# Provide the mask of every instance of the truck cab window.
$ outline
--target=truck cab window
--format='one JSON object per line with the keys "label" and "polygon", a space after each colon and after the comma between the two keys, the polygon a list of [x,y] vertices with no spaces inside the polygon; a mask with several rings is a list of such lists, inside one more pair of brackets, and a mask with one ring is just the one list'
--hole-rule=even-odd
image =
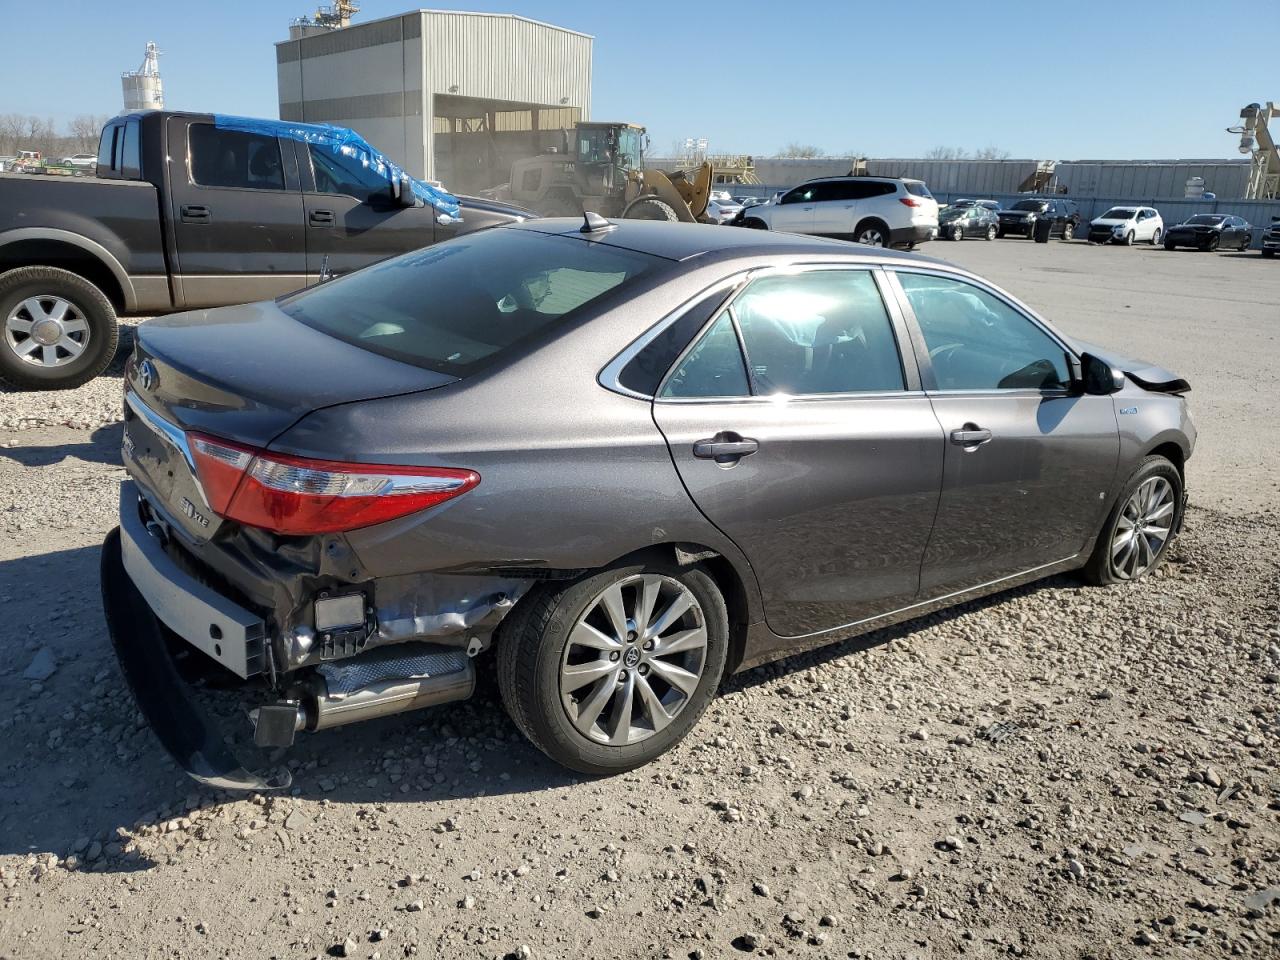
{"label": "truck cab window", "polygon": [[211,124],[192,124],[189,129],[191,174],[193,182],[201,186],[224,187],[244,189],[284,190],[283,169],[279,144],[275,137],[220,129]]}
{"label": "truck cab window", "polygon": [[316,190],[321,193],[347,195],[366,203],[374,194],[386,194],[390,183],[378,172],[367,167],[358,160],[314,145],[309,145]]}

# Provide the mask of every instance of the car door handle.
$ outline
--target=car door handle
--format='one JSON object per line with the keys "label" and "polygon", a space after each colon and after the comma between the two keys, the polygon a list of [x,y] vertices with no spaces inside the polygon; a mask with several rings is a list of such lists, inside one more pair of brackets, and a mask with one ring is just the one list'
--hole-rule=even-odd
{"label": "car door handle", "polygon": [[211,212],[207,206],[201,205],[182,205],[180,209],[181,221],[187,223],[207,223],[211,222]]}
{"label": "car door handle", "polygon": [[813,206],[808,206],[801,209],[806,212],[814,210]]}
{"label": "car door handle", "polygon": [[951,431],[950,436],[951,442],[970,447],[975,447],[992,440],[992,432],[988,429],[978,427],[976,424],[967,423],[960,429]]}
{"label": "car door handle", "polygon": [[335,224],[336,220],[335,213],[331,210],[317,209],[309,212],[309,224],[313,226],[331,226]]}
{"label": "car door handle", "polygon": [[755,439],[743,437],[733,431],[722,431],[712,438],[695,441],[692,454],[699,459],[712,459],[719,464],[735,464],[743,457],[751,455],[758,451],[759,445]]}

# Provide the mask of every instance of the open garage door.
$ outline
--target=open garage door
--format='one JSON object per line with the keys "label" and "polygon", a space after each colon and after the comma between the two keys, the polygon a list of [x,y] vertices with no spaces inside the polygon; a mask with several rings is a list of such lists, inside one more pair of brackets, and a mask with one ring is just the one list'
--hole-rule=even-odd
{"label": "open garage door", "polygon": [[562,152],[567,149],[569,132],[582,117],[578,107],[525,103],[439,94],[433,97],[433,140],[434,176],[453,192],[472,194],[509,182],[512,163],[516,160],[554,151]]}

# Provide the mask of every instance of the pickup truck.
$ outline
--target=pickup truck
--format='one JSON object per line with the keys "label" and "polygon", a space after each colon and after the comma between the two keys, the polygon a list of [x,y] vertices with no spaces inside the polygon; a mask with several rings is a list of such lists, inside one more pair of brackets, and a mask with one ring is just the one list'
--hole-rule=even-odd
{"label": "pickup truck", "polygon": [[118,339],[117,316],[155,314],[272,298],[386,258],[475,230],[536,216],[527,210],[477,198],[457,198],[408,177],[352,131],[339,127],[155,110],[116,116],[103,128],[95,177],[49,179],[0,174],[0,380],[20,389],[74,388],[98,375],[113,359]]}

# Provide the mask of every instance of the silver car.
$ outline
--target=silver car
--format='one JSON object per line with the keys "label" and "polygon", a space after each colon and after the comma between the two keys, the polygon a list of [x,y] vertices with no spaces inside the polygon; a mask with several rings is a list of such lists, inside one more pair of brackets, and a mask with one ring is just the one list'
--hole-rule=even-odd
{"label": "silver car", "polygon": [[934,259],[793,235],[641,221],[612,224],[590,214],[583,222],[551,219],[482,231],[373,266],[277,301],[164,317],[142,325],[127,370],[121,524],[103,546],[104,603],[114,643],[138,702],[167,749],[199,780],[230,787],[280,786],[288,776],[250,774],[191,696],[170,659],[175,645],[209,670],[244,681],[261,748],[291,745],[296,735],[469,697],[479,671],[494,671],[513,722],[548,756],[579,771],[602,775],[637,767],[681,741],[729,673],[1067,570],[1099,585],[1137,580],[1158,566],[1183,521],[1184,467],[1196,440],[1179,377],[1071,340],[1009,294],[969,272]]}

